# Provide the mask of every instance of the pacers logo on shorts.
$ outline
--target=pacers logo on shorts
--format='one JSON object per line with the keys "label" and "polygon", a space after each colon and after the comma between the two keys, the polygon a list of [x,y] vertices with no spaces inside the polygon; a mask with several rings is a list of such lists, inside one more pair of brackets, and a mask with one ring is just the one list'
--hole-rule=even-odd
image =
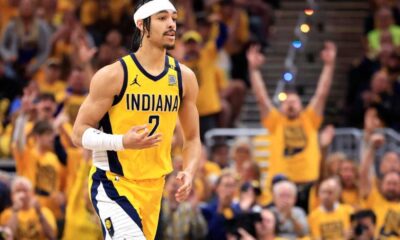
{"label": "pacers logo on shorts", "polygon": [[106,218],[105,221],[105,227],[110,235],[112,237],[114,234],[114,230],[112,222],[110,217],[108,218]]}

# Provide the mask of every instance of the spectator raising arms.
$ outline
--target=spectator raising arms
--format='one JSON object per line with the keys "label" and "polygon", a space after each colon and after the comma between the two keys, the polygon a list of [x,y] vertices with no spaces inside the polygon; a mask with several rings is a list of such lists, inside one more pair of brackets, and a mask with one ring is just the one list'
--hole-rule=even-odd
{"label": "spectator raising arms", "polygon": [[[361,184],[360,184],[362,195],[365,199],[365,207],[373,210],[377,217],[377,227],[375,233],[375,237],[386,239],[395,238],[400,236],[400,230],[398,223],[400,208],[400,176],[398,158],[397,161],[388,157],[381,163],[380,169],[386,171],[382,173],[382,179],[375,178],[374,182],[370,172],[376,151],[384,142],[384,137],[379,134],[373,134],[370,138],[367,146],[363,149],[362,156],[362,162],[360,172],[361,180]],[[395,168],[389,167],[387,162],[392,161]]]}
{"label": "spectator raising arms", "polygon": [[[268,97],[267,90],[263,82],[260,68],[264,61],[263,55],[259,51],[261,47],[257,46],[251,47],[247,54],[250,76],[252,87],[257,99],[263,124],[269,131],[271,135],[271,163],[269,175],[273,176],[278,173],[283,173],[296,183],[306,183],[317,180],[319,173],[319,169],[320,153],[318,143],[318,130],[321,124],[326,100],[328,96],[332,81],[334,71],[336,56],[336,48],[335,44],[331,42],[327,42],[324,49],[320,52],[324,65],[315,94],[305,110],[302,106],[300,96],[294,92],[288,92],[286,100],[282,102],[279,111],[274,107],[270,98]],[[307,172],[302,170],[307,168]]]}

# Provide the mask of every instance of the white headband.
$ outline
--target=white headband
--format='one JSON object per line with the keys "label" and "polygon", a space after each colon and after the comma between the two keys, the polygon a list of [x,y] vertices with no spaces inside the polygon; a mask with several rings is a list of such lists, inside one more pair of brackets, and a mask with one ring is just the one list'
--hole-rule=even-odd
{"label": "white headband", "polygon": [[146,3],[139,8],[134,14],[134,20],[136,27],[137,25],[138,20],[142,20],[155,14],[161,11],[169,10],[177,12],[173,4],[168,0],[153,0],[151,1]]}

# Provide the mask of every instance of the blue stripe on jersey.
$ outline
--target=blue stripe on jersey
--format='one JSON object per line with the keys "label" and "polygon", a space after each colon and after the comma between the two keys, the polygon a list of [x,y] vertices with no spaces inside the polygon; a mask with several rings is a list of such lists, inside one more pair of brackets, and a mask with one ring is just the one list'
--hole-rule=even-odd
{"label": "blue stripe on jersey", "polygon": [[161,79],[167,74],[169,67],[168,59],[168,55],[165,55],[165,64],[164,69],[159,75],[155,76],[146,71],[142,65],[140,63],[136,57],[134,53],[131,53],[130,55],[133,60],[135,64],[141,72],[142,73],[148,78],[154,81],[157,81]]}
{"label": "blue stripe on jersey", "polygon": [[[100,184],[100,181],[96,180],[95,181],[95,176],[98,170],[96,167],[96,171],[92,176],[92,180],[91,193],[91,197],[92,205],[93,205],[96,212],[100,219],[100,215],[99,210],[97,206],[97,201],[96,197],[98,193],[98,188]],[[101,220],[102,233],[105,238],[106,234],[104,226]]]}
{"label": "blue stripe on jersey", "polygon": [[177,72],[178,80],[179,94],[181,105],[182,103],[183,92],[182,81],[182,75],[179,63],[176,59],[174,59],[175,61],[175,67]]}
{"label": "blue stripe on jersey", "polygon": [[[110,171],[121,176],[124,176],[123,170],[116,151],[107,151],[108,163],[109,163]],[[107,112],[102,119],[100,121],[100,125],[105,133],[112,134],[113,134],[110,120],[109,115]]]}
{"label": "blue stripe on jersey", "polygon": [[100,169],[97,169],[93,176],[93,178],[102,183],[106,193],[109,198],[117,203],[128,215],[137,225],[143,232],[142,222],[136,210],[126,197],[127,196],[120,196],[116,189],[115,188],[113,182],[108,179],[106,175],[106,172]]}
{"label": "blue stripe on jersey", "polygon": [[128,76],[127,66],[124,60],[122,58],[119,60],[123,68],[124,77],[123,82],[123,84],[120,92],[118,96],[115,96],[113,101],[112,106],[113,106],[119,103],[122,99],[126,90],[127,86],[128,78],[127,80]]}

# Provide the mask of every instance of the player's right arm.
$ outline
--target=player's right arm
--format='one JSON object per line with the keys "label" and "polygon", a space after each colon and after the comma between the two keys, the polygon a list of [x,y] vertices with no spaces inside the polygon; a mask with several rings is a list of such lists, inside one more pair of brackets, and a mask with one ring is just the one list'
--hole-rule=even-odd
{"label": "player's right arm", "polygon": [[91,79],[89,94],[81,106],[74,124],[72,139],[75,145],[80,146],[92,150],[112,150],[116,151],[126,149],[141,149],[156,146],[160,140],[160,134],[155,134],[148,137],[148,130],[146,125],[134,126],[126,133],[122,135],[115,135],[103,133],[97,129],[99,122],[112,106],[114,97],[120,95],[123,84],[124,74],[120,61],[100,69]]}
{"label": "player's right arm", "polygon": [[261,72],[258,68],[266,61],[262,53],[260,53],[260,46],[255,46],[251,46],[247,53],[247,56],[249,68],[249,75],[253,91],[256,97],[259,107],[260,113],[262,118],[265,118],[273,107],[271,100],[268,95],[267,89],[263,81],[262,77]]}

